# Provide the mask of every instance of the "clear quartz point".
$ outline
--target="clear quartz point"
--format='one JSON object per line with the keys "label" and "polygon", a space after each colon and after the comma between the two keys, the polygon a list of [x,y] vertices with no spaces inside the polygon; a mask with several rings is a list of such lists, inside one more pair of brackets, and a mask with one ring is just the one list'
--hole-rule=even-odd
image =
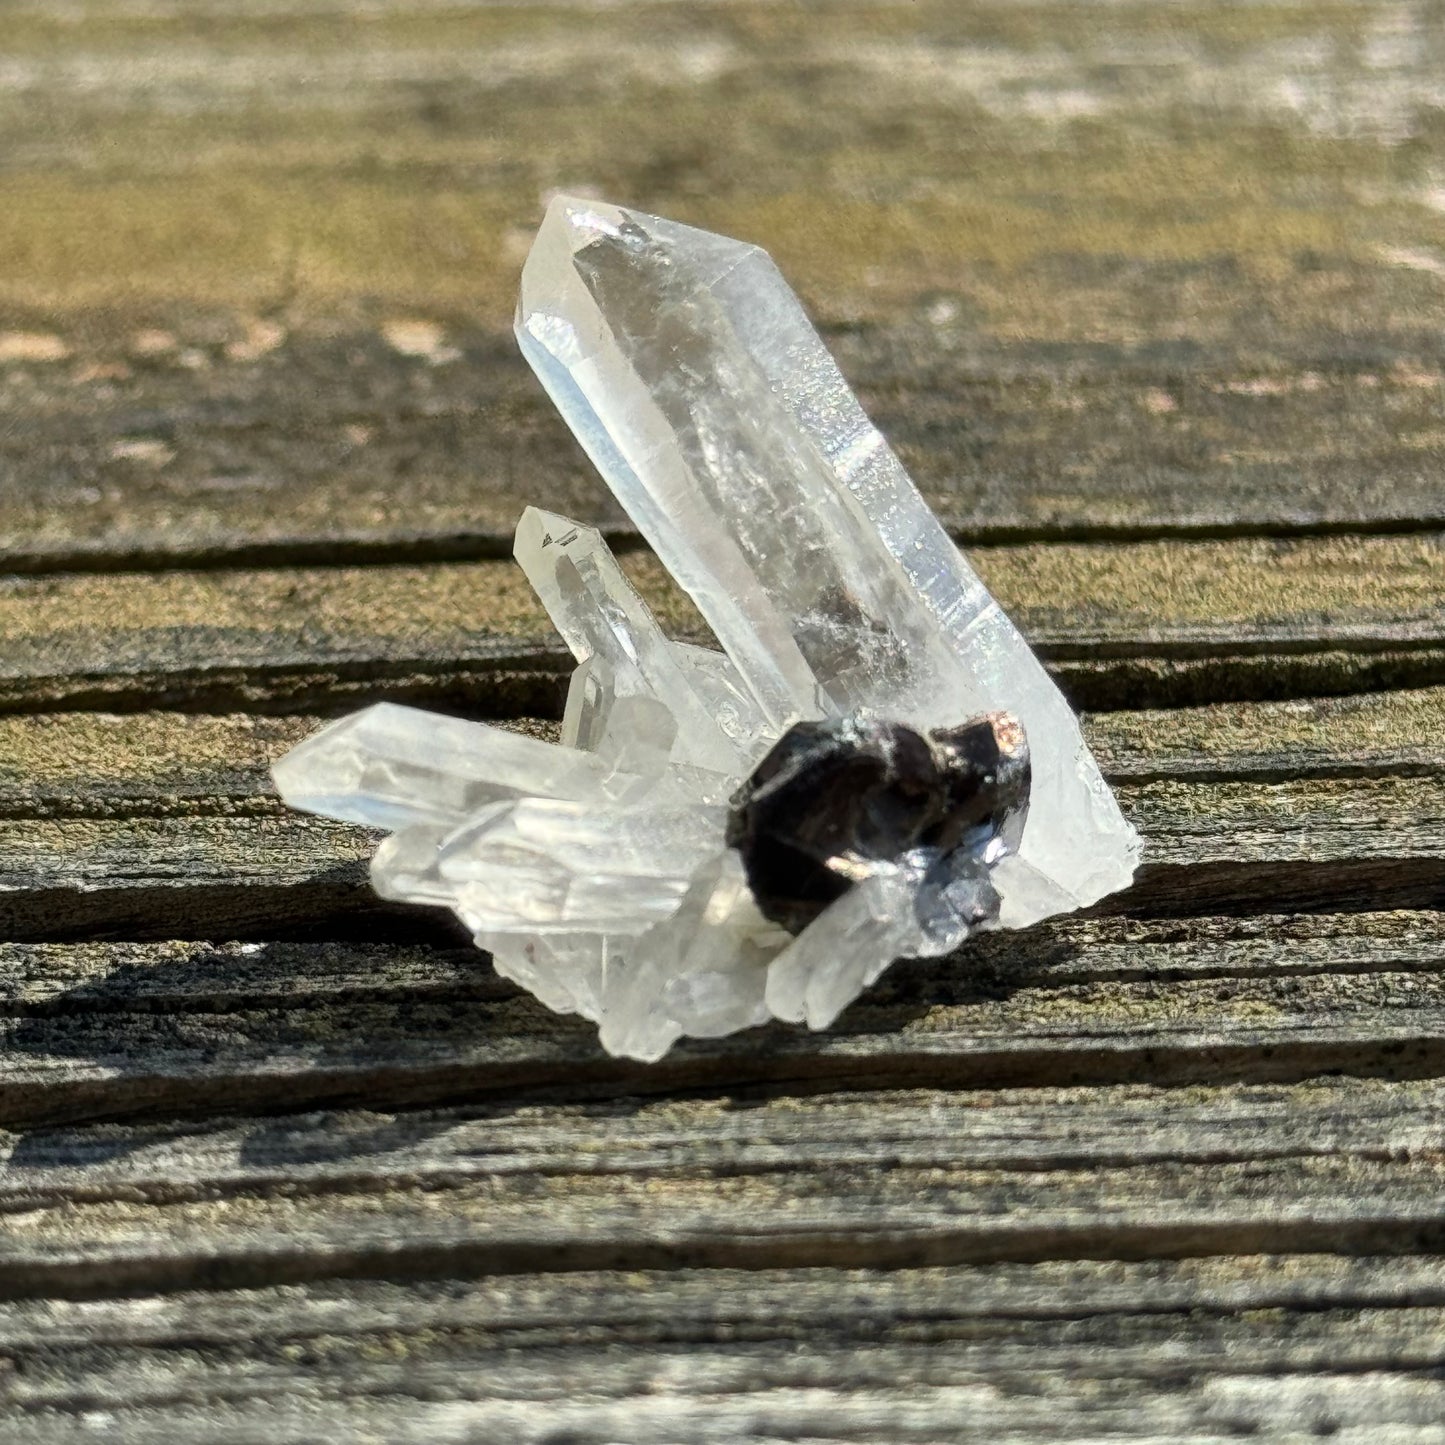
{"label": "clear quartz point", "polygon": [[697,867],[716,851],[715,839],[725,824],[719,811],[702,808],[611,810],[544,798],[491,805],[438,844],[436,874],[455,891],[464,920],[477,932],[639,932],[674,913]]}
{"label": "clear quartz point", "polygon": [[558,748],[523,734],[383,702],[334,723],[301,743],[273,766],[274,781],[287,802],[298,809],[388,830],[415,824],[460,823],[479,807],[499,799],[535,795],[576,800],[600,799],[627,791],[631,779],[615,776],[598,756]]}
{"label": "clear quartz point", "polygon": [[[777,268],[759,248],[602,202],[562,197],[551,203],[524,271],[516,334],[528,360],[624,508],[712,629],[721,651],[668,639],[595,528],[531,507],[518,525],[515,555],[576,659],[559,744],[387,704],[332,725],[276,763],[276,784],[292,806],[390,831],[373,860],[374,884],[386,897],[452,907],[504,973],[553,1007],[595,1020],[608,1051],[655,1060],[683,1036],[714,1037],[775,1017],[823,1028],[896,957],[947,953],[980,928],[1021,925],[1087,904],[1130,883],[1140,846],[1084,743],[1077,719],[1024,641],[963,559],[858,403]],[[930,737],[986,715],[1012,720],[1031,769],[1027,806],[964,831],[925,817],[907,855],[847,852],[828,863],[837,880],[795,934],[768,919],[751,890],[753,863],[729,846],[731,807],[764,759],[804,722],[836,724],[837,736]],[[887,816],[892,774],[884,767],[869,805]]]}
{"label": "clear quartz point", "polygon": [[826,1029],[843,1009],[899,955],[913,951],[919,937],[913,921],[913,901],[918,880],[906,869],[884,869],[864,879],[832,905],[777,955],[770,968],[764,1000],[770,1012],[780,1019],[805,1022],[813,1029]]}
{"label": "clear quartz point", "polygon": [[740,759],[739,747],[728,737],[691,684],[688,668],[620,567],[598,530],[531,506],[524,514],[516,532],[514,553],[560,634],[581,664],[595,663],[587,675],[598,683],[590,713],[604,716],[616,700],[626,697],[648,699],[673,717],[678,759],[723,772],[735,771]]}

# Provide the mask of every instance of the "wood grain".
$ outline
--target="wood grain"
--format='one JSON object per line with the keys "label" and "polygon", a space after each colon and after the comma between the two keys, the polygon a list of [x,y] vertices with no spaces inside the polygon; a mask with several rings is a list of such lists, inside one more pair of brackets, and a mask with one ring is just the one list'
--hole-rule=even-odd
{"label": "wood grain", "polygon": [[[1064,1372],[1019,1381],[1018,1376],[981,1374],[945,1384],[912,1385],[902,1357],[884,1354],[871,1375],[856,1377],[857,1355],[821,1356],[810,1369],[796,1365],[779,1379],[762,1358],[742,1356],[733,1370],[667,1355],[620,1373],[611,1396],[584,1402],[559,1401],[554,1377],[515,1385],[503,1375],[489,1399],[460,1399],[454,1371],[409,1383],[406,1368],[363,1374],[371,1389],[355,1406],[339,1408],[334,1400],[314,1403],[315,1390],[244,1402],[244,1408],[165,1406],[127,1411],[89,1409],[82,1424],[43,1411],[25,1438],[49,1445],[92,1439],[97,1425],[116,1441],[183,1445],[203,1433],[229,1445],[242,1445],[253,1430],[275,1441],[311,1442],[330,1431],[391,1441],[464,1445],[480,1436],[541,1445],[563,1438],[585,1445],[609,1445],[620,1438],[643,1445],[671,1445],[679,1438],[728,1445],[740,1439],[778,1445],[800,1438],[872,1445],[881,1437],[921,1445],[948,1440],[1028,1442],[1046,1437],[1156,1441],[1163,1439],[1226,1440],[1253,1433],[1303,1440],[1298,1427],[1354,1445],[1423,1445],[1435,1438],[1442,1391],[1427,1371],[1317,1372],[1283,1380],[1221,1370],[1182,1386],[1108,1377],[1099,1381]],[[697,1377],[659,1396],[658,1372],[674,1377],[696,1362]],[[830,1367],[842,1382],[828,1386]]]}
{"label": "wood grain", "polygon": [[[341,711],[377,696],[423,702],[491,717],[558,712],[569,660],[516,565],[501,561],[430,566],[290,568],[14,578],[0,592],[0,711],[174,707],[212,711]],[[1028,546],[974,549],[970,557],[1078,706],[1128,708],[1424,686],[1445,682],[1445,615],[1438,586],[1445,533],[1412,536]],[[679,636],[704,637],[703,623],[649,553],[628,555],[627,568],[666,626]]]}
{"label": "wood grain", "polygon": [[[0,817],[15,819],[182,816],[285,816],[269,782],[269,764],[327,722],[321,715],[141,713],[80,712],[0,716]],[[1289,783],[1315,779],[1438,777],[1445,769],[1437,739],[1445,730],[1445,687],[1326,698],[1085,714],[1084,731],[1108,778],[1118,784]],[[555,741],[559,730],[556,721],[513,717],[493,724]]]}
{"label": "wood grain", "polygon": [[[196,348],[175,337],[163,356],[134,358],[135,338],[64,343],[75,354],[65,366],[0,365],[27,414],[26,429],[0,435],[0,554],[8,571],[119,570],[145,567],[453,560],[507,555],[517,517],[529,502],[600,524],[620,539],[634,532],[504,338],[459,321],[437,331],[456,358],[441,364],[397,353],[377,329],[316,336],[298,329],[258,362],[229,360],[248,332],[225,320],[196,330],[233,339]],[[1156,366],[1122,357],[1111,363],[1086,344],[1061,357],[959,349],[925,320],[826,333],[866,405],[953,533],[971,542],[1395,530],[1445,525],[1437,479],[1445,456],[1439,422],[1444,357],[1417,346],[1386,366],[1374,357],[1319,360],[1302,372],[1288,363],[1182,357]]]}
{"label": "wood grain", "polygon": [[[439,914],[383,904],[370,892],[365,868],[377,840],[356,827],[294,817],[235,817],[224,815],[124,819],[96,818],[0,822],[0,928],[15,939],[316,936],[331,929],[340,937],[364,936],[379,928],[405,938],[454,936]],[[1098,907],[1146,916],[1185,916],[1201,908],[1228,912],[1363,907],[1437,907],[1445,898],[1445,786],[1441,780],[1396,779],[1191,787],[1167,783],[1119,790],[1126,813],[1150,838],[1150,852],[1131,889]]]}
{"label": "wood grain", "polygon": [[[55,1412],[113,1405],[117,1389],[144,1381],[145,1408],[109,1412],[106,1427],[124,1438],[198,1422],[221,1378],[229,1402],[298,1431],[309,1407],[268,1403],[258,1395],[292,1386],[312,1400],[311,1428],[366,1427],[380,1412],[399,1440],[490,1425],[526,1441],[566,1425],[589,1442],[626,1423],[626,1439],[734,1428],[760,1439],[759,1413],[830,1439],[891,1437],[930,1420],[953,1438],[982,1439],[982,1418],[1020,1438],[1039,1438],[1047,1410],[1080,1434],[1107,1428],[1117,1439],[1295,1426],[1348,1439],[1428,1439],[1429,1367],[1438,1352],[1440,1270],[1427,1260],[1245,1257],[1140,1263],[1076,1261],[886,1271],[653,1271],[446,1282],[314,1284],[136,1299],[0,1304],[0,1338],[17,1362],[15,1398],[40,1439],[63,1438]],[[575,1338],[577,1295],[585,1294],[618,1343]],[[569,1408],[563,1383],[586,1376],[597,1382],[590,1409]],[[852,1381],[831,1391],[826,1426],[819,1382],[833,1374]],[[648,1354],[667,1364],[633,1397]],[[1415,1415],[1414,1437],[1389,1430]],[[697,1344],[728,1333],[709,1357]],[[767,1381],[745,1379],[749,1367],[767,1370]]]}
{"label": "wood grain", "polygon": [[247,1287],[343,1276],[507,1274],[643,1268],[888,1268],[1089,1258],[1128,1259],[1276,1253],[1410,1254],[1439,1240],[1438,1087],[1430,1083],[1338,1080],[1289,1085],[1215,1085],[1178,1093],[1127,1085],[1075,1090],[838,1092],[816,1097],[764,1093],[537,1108],[517,1103],[393,1116],[370,1113],[129,1126],[26,1136],[3,1196],[10,1223],[1,1246],[7,1297],[114,1294],[182,1285],[200,1257],[209,1262],[212,1287]]}
{"label": "wood grain", "polygon": [[756,240],[772,248],[948,523],[975,540],[1439,526],[1444,226],[1439,198],[1439,15],[1435,4],[1113,4],[1105,15],[1069,3],[661,4],[223,6],[193,3],[138,7],[30,3],[8,18],[0,116],[8,147],[0,189],[0,406],[27,424],[0,437],[0,538],[12,568],[495,555],[527,499],[622,523],[522,370],[507,335],[520,261],[547,191],[579,187]]}
{"label": "wood grain", "polygon": [[[266,768],[320,720],[81,714],[9,718],[0,723],[0,925],[9,939],[295,937],[326,933],[355,938],[383,929],[398,937],[450,940],[457,932],[440,912],[383,905],[369,890],[365,867],[375,842],[366,830],[289,813],[272,794]],[[1148,917],[1215,911],[1431,908],[1445,904],[1445,777],[1433,739],[1445,718],[1445,689],[1341,701],[1204,707],[1160,714],[1110,713],[1091,716],[1087,729],[1132,819],[1148,839],[1147,857],[1133,888],[1103,906]]]}
{"label": "wood grain", "polygon": [[7,1122],[259,1109],[285,1112],[336,1099],[382,1108],[485,1094],[508,1099],[783,1084],[809,1091],[917,1085],[964,1088],[1150,1081],[1168,1087],[1231,1079],[1292,1081],[1328,1071],[1410,1079],[1438,1074],[1445,1037],[1439,982],[1440,913],[1082,921],[979,942],[956,960],[899,965],[826,1036],[779,1027],[721,1041],[691,1041],[658,1065],[643,1068],[602,1055],[590,1024],[552,1015],[496,978],[476,951],[367,943],[14,944],[0,956],[0,996],[7,1055],[0,1078],[0,1112]]}

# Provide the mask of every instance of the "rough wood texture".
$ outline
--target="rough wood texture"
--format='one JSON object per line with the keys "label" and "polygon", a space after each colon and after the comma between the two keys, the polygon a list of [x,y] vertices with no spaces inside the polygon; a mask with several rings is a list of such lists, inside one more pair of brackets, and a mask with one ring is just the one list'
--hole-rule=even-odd
{"label": "rough wood texture", "polygon": [[[1445,1408],[1445,1219],[1440,1120],[1445,1103],[1445,425],[1445,5],[1017,0],[501,4],[464,0],[24,0],[0,31],[0,1418],[0,1438],[30,1445],[358,1442],[681,1445],[685,1442],[1438,1441]],[[770,245],[925,490],[1071,696],[1149,851],[1136,887],[1100,910],[893,970],[824,1036],[781,1027],[683,1047],[652,1069],[608,1059],[589,1028],[520,996],[436,913],[382,907],[365,888],[367,834],[286,814],[266,787],[267,762],[325,718],[383,696],[549,731],[567,662],[505,553],[525,500],[600,521],[672,631],[701,633],[540,397],[507,337],[518,268],[546,192],[586,188]]]}
{"label": "rough wood texture", "polygon": [[1441,14],[1436,3],[1222,4],[923,3],[526,5],[366,3],[62,5],[56,0],[7,17],[0,275],[0,405],[31,423],[0,438],[0,533],[19,567],[157,565],[184,559],[496,553],[530,498],[620,524],[505,339],[518,267],[545,188],[577,184],[751,237],[773,248],[838,346],[842,361],[952,524],[976,538],[1389,527],[1445,520],[1439,487],[1445,223],[1439,193]]}
{"label": "rough wood texture", "polygon": [[[246,1426],[273,1438],[335,1439],[338,1422],[360,1421],[387,1440],[645,1441],[767,1439],[940,1440],[1331,1438],[1420,1442],[1432,1438],[1442,1393],[1429,1368],[1440,1345],[1441,1270],[1432,1260],[1296,1254],[1133,1263],[1082,1261],[907,1268],[892,1271],[675,1269],[440,1281],[312,1283],[229,1292],[181,1292],[140,1300],[23,1301],[0,1306],[0,1343],[13,1354],[36,1440],[86,1439],[70,1421],[83,1410],[108,1439],[184,1441],[201,1427],[227,1441],[243,1439]],[[577,1298],[589,1300],[594,1328],[578,1332]],[[115,1409],[116,1392],[138,1399],[138,1408]],[[292,1333],[270,1334],[283,1315]]]}
{"label": "rough wood texture", "polygon": [[[374,842],[364,830],[289,813],[270,792],[265,763],[320,723],[320,719],[84,714],[4,719],[0,726],[0,925],[10,939],[290,937],[338,929],[342,936],[365,936],[383,922],[411,937],[451,939],[456,931],[432,912],[383,905],[366,886],[366,863]],[[1445,760],[1424,741],[1445,728],[1445,689],[1304,704],[1215,706],[1160,713],[1108,713],[1091,716],[1087,731],[1132,818],[1151,842],[1134,888],[1103,907],[1148,916],[1268,907],[1271,911],[1334,909],[1343,890],[1375,907],[1445,907]]]}
{"label": "rough wood texture", "polygon": [[[1073,922],[981,945],[965,966],[909,964],[852,1009],[833,1033],[820,1038],[780,1027],[749,1038],[689,1043],[658,1066],[644,1070],[602,1055],[589,1026],[550,1014],[500,981],[467,949],[330,943],[10,945],[0,960],[0,1010],[9,1056],[0,1083],[0,1115],[11,1122],[290,1105],[342,1099],[379,1106],[497,1091],[512,1103],[540,1092],[663,1092],[685,1086],[729,1093],[763,1083],[819,1088],[926,1082],[964,1087],[1141,1079],[1172,1085],[1228,1078],[1292,1080],[1329,1070],[1411,1078],[1433,1074],[1445,1050],[1440,980],[1434,975],[1442,927],[1439,913]],[[795,1101],[801,1134],[812,1130],[813,1108]]]}
{"label": "rough wood texture", "polygon": [[[0,597],[0,710],[178,708],[206,710],[339,711],[380,692],[495,717],[560,708],[563,672],[572,666],[515,564],[497,561],[453,565],[207,571],[16,578]],[[1445,535],[1427,531],[1404,537],[1048,545],[977,549],[971,554],[981,574],[1037,646],[1078,706],[1116,708],[1301,696],[1445,683],[1445,614],[1439,591]],[[697,637],[702,622],[648,554],[633,554],[628,568],[672,631]]]}

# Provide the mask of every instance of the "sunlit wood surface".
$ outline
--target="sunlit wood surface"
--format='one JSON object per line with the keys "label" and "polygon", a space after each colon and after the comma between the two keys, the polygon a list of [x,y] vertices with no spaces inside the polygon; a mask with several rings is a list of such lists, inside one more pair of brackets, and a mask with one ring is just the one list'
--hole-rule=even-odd
{"label": "sunlit wood surface", "polygon": [[[0,7],[0,1264],[0,1438],[29,1442],[501,1442],[534,1445],[1227,1440],[1432,1441],[1445,1409],[1445,3],[1323,0],[520,3],[450,0],[6,0]],[[384,696],[547,731],[568,663],[507,550],[527,500],[602,523],[675,633],[700,631],[519,361],[509,329],[520,264],[547,195],[582,189],[766,244],[795,283],[871,412],[1072,698],[1149,851],[1135,889],[1094,912],[892,971],[824,1036],[781,1027],[681,1048],[652,1069],[608,1059],[587,1027],[516,994],[442,917],[382,906],[365,885],[369,835],[285,812],[268,788],[266,764],[325,718]]]}

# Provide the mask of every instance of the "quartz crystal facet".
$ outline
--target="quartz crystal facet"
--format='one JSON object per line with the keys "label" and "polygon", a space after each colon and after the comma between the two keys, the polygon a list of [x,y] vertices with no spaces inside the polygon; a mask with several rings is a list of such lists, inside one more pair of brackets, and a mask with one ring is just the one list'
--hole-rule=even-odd
{"label": "quartz crystal facet", "polygon": [[896,957],[944,954],[981,927],[1017,927],[1088,904],[1130,883],[1139,849],[1061,694],[959,553],[857,401],[776,267],[759,248],[615,206],[564,197],[552,202],[524,270],[516,330],[523,352],[623,507],[709,624],[722,651],[669,640],[595,529],[534,508],[519,523],[515,555],[576,659],[559,744],[384,703],[330,726],[276,763],[276,784],[292,806],[385,829],[372,877],[383,896],[450,907],[507,974],[553,1008],[594,1019],[610,1052],[656,1060],[681,1036],[717,1036],[775,1017],[823,1028]]}

